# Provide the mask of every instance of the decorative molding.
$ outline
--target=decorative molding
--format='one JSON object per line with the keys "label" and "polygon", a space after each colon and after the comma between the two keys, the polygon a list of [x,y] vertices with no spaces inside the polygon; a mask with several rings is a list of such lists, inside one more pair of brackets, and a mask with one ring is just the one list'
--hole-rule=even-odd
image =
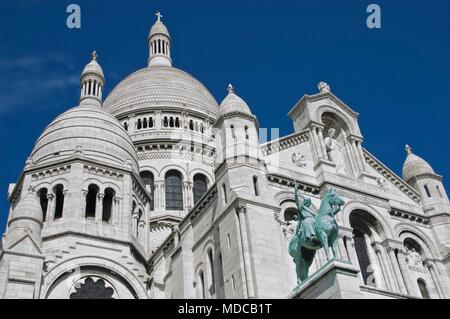
{"label": "decorative molding", "polygon": [[396,217],[399,219],[407,219],[407,220],[419,223],[426,225],[430,222],[429,218],[416,214],[397,209],[395,208],[391,208],[389,212],[391,216]]}
{"label": "decorative molding", "polygon": [[397,188],[409,197],[414,201],[419,204],[421,203],[420,194],[409,185],[402,179],[394,173],[377,159],[365,149],[363,149],[364,153],[364,157],[367,163],[373,168],[381,174],[389,181],[394,184]]}
{"label": "decorative molding", "polygon": [[113,170],[104,168],[97,166],[89,165],[85,164],[83,167],[84,172],[87,173],[99,176],[113,178],[117,180],[123,180],[123,178],[124,174],[118,172]]}
{"label": "decorative molding", "polygon": [[288,149],[295,146],[308,141],[309,139],[309,130],[296,133],[292,134],[277,140],[273,140],[263,144],[261,144],[260,148],[262,153],[266,156],[271,154],[275,152],[279,152],[283,150]]}
{"label": "decorative molding", "polygon": [[72,165],[63,165],[65,166],[60,166],[51,168],[45,170],[37,171],[31,174],[33,180],[38,180],[49,177],[61,175],[70,172],[71,166]]}
{"label": "decorative molding", "polygon": [[[293,188],[294,186],[294,180],[290,178],[280,176],[271,174],[267,175],[269,182],[270,182],[284,186]],[[320,192],[320,187],[315,186],[300,182],[298,182],[300,192],[301,191],[314,195],[318,195]]]}

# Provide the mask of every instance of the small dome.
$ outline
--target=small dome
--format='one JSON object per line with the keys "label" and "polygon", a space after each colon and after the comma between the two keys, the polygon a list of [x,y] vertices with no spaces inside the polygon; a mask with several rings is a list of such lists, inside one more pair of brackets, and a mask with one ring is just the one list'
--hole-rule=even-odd
{"label": "small dome", "polygon": [[228,88],[228,94],[222,102],[220,106],[220,111],[222,115],[233,112],[239,112],[250,115],[252,114],[250,109],[247,103],[241,98],[234,93],[234,89],[232,85],[230,84]]}
{"label": "small dome", "polygon": [[109,164],[119,165],[121,166],[129,162],[137,173],[138,171],[138,164],[137,155],[133,144],[128,134],[123,128],[116,118],[106,111],[98,107],[90,105],[86,105],[73,108],[58,116],[44,131],[37,141],[31,154],[32,159],[36,165],[48,163],[69,158],[76,153],[81,154],[87,158]]}
{"label": "small dome", "polygon": [[153,35],[160,34],[165,35],[170,38],[170,36],[169,32],[167,28],[161,21],[157,21],[152,27],[150,30],[148,38],[152,37]]}
{"label": "small dome", "polygon": [[93,74],[100,75],[104,80],[104,74],[102,69],[100,65],[98,64],[97,59],[97,55],[95,51],[92,54],[92,58],[91,62],[88,63],[83,70],[81,77],[85,76],[86,75]]}
{"label": "small dome", "polygon": [[403,176],[403,179],[407,182],[414,177],[425,174],[435,174],[433,169],[425,160],[418,156],[413,153],[411,149],[408,144],[406,147],[407,157],[404,163],[402,172]]}

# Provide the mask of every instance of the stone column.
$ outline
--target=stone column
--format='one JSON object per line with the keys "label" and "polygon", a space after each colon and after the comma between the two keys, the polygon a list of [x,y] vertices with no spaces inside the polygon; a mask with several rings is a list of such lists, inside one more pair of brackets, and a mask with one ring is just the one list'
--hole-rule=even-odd
{"label": "stone column", "polygon": [[237,206],[236,210],[238,217],[239,227],[242,246],[244,263],[244,270],[246,279],[247,293],[248,298],[255,298],[254,286],[253,279],[253,273],[251,267],[251,258],[249,248],[247,229],[246,218],[245,213],[246,215],[246,206]]}
{"label": "stone column", "polygon": [[338,247],[340,259],[344,261],[349,261],[349,257],[347,254],[347,252],[344,243],[344,236],[341,234],[339,234],[338,239]]}
{"label": "stone column", "polygon": [[103,207],[103,202],[104,194],[102,193],[98,193],[97,196],[98,202],[96,206],[95,219],[97,222],[101,222],[102,221]]}
{"label": "stone column", "polygon": [[408,292],[406,288],[404,280],[396,258],[394,248],[390,247],[385,248],[387,249],[391,264],[395,274],[396,280],[398,284],[401,293],[406,295]]}
{"label": "stone column", "polygon": [[349,158],[349,163],[351,168],[354,173],[355,177],[359,175],[359,169],[354,155],[351,148],[351,142],[349,141],[344,141],[344,146]]}
{"label": "stone column", "polygon": [[132,214],[131,222],[132,224],[131,226],[132,234],[137,240],[138,234],[138,221],[139,215],[137,211],[134,211]]}
{"label": "stone column", "polygon": [[324,140],[323,132],[323,128],[324,127],[320,126],[318,128],[318,137],[321,149],[323,154],[323,158],[328,160],[328,157]]}
{"label": "stone column", "polygon": [[364,280],[362,275],[362,271],[359,262],[356,252],[354,238],[353,234],[349,234],[351,235],[346,235],[346,245],[348,250],[349,256],[349,261],[356,267],[361,270],[360,271],[359,273],[360,281],[363,285],[364,284]]}
{"label": "stone column", "polygon": [[50,218],[51,211],[55,211],[51,209],[53,208],[50,206],[54,205],[52,204],[54,197],[54,195],[52,194],[47,194],[46,196],[48,201],[47,204],[45,215],[46,216],[45,221],[50,221],[54,219],[52,218]]}
{"label": "stone column", "polygon": [[326,150],[322,150],[322,144],[324,147],[324,143],[321,143],[318,131],[320,127],[316,124],[312,124],[310,128],[313,144],[314,149],[318,160],[324,159],[328,160],[328,156],[326,154]]}
{"label": "stone column", "polygon": [[112,224],[116,224],[119,222],[120,218],[120,198],[116,197],[115,196],[113,200],[112,213]]}
{"label": "stone column", "polygon": [[399,250],[397,254],[398,261],[400,269],[404,279],[405,284],[408,294],[414,296],[418,296],[417,291],[417,290],[414,286],[410,277],[408,267],[405,259],[404,252],[403,250]]}
{"label": "stone column", "polygon": [[433,282],[437,292],[440,299],[445,299],[445,294],[440,284],[440,281],[436,273],[435,268],[434,262],[429,260],[426,260],[425,263],[426,268],[427,268],[431,275],[432,279]]}
{"label": "stone column", "polygon": [[358,153],[361,160],[362,166],[363,171],[366,171],[366,159],[365,161],[364,153],[362,147],[362,140],[358,140],[357,143]]}
{"label": "stone column", "polygon": [[47,216],[47,220],[50,221],[54,221],[54,216],[56,203],[55,196],[53,193],[49,193],[51,194],[47,194],[48,202],[49,200],[48,205],[47,212],[48,212]]}

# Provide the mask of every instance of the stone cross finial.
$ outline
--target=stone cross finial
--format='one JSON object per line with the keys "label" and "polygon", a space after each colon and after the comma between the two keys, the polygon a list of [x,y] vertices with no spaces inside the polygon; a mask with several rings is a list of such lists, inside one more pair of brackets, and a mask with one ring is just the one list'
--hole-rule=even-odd
{"label": "stone cross finial", "polygon": [[320,93],[330,92],[330,88],[329,84],[326,83],[322,81],[320,83],[319,81],[318,88]]}
{"label": "stone cross finial", "polygon": [[97,52],[94,50],[92,53],[92,59],[96,61],[98,57]]}
{"label": "stone cross finial", "polygon": [[233,86],[231,85],[233,84],[229,84],[227,90],[229,94],[234,93],[234,91],[235,91]]}
{"label": "stone cross finial", "polygon": [[158,11],[154,14],[157,16],[157,21],[160,22],[162,17],[163,17],[161,13]]}
{"label": "stone cross finial", "polygon": [[411,154],[412,153],[412,149],[407,143],[405,147],[405,148],[407,155]]}

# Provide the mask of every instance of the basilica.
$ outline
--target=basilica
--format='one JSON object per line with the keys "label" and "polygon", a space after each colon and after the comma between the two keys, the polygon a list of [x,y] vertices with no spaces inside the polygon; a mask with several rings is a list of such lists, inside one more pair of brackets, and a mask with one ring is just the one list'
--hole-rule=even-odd
{"label": "basilica", "polygon": [[[250,106],[239,95],[239,89],[229,85],[225,99],[219,104],[205,86],[191,75],[171,65],[172,38],[159,13],[149,33],[147,66],[127,76],[103,99],[105,76],[96,53],[81,73],[79,106],[68,109],[49,124],[35,143],[20,175],[8,190],[9,211],[7,225],[0,244],[0,298],[57,299],[242,298],[298,299],[307,298],[450,298],[450,203],[440,175],[408,145],[401,177],[364,148],[357,112],[335,95],[327,83],[320,81],[317,92],[300,98],[289,111],[295,133],[260,144],[259,123]],[[337,256],[329,261],[323,250],[318,250],[310,269],[308,278],[297,287],[296,266],[288,250],[298,219],[295,186],[301,201],[309,200],[311,213],[317,212],[324,194],[332,188],[345,202],[336,217],[338,227]]]}

